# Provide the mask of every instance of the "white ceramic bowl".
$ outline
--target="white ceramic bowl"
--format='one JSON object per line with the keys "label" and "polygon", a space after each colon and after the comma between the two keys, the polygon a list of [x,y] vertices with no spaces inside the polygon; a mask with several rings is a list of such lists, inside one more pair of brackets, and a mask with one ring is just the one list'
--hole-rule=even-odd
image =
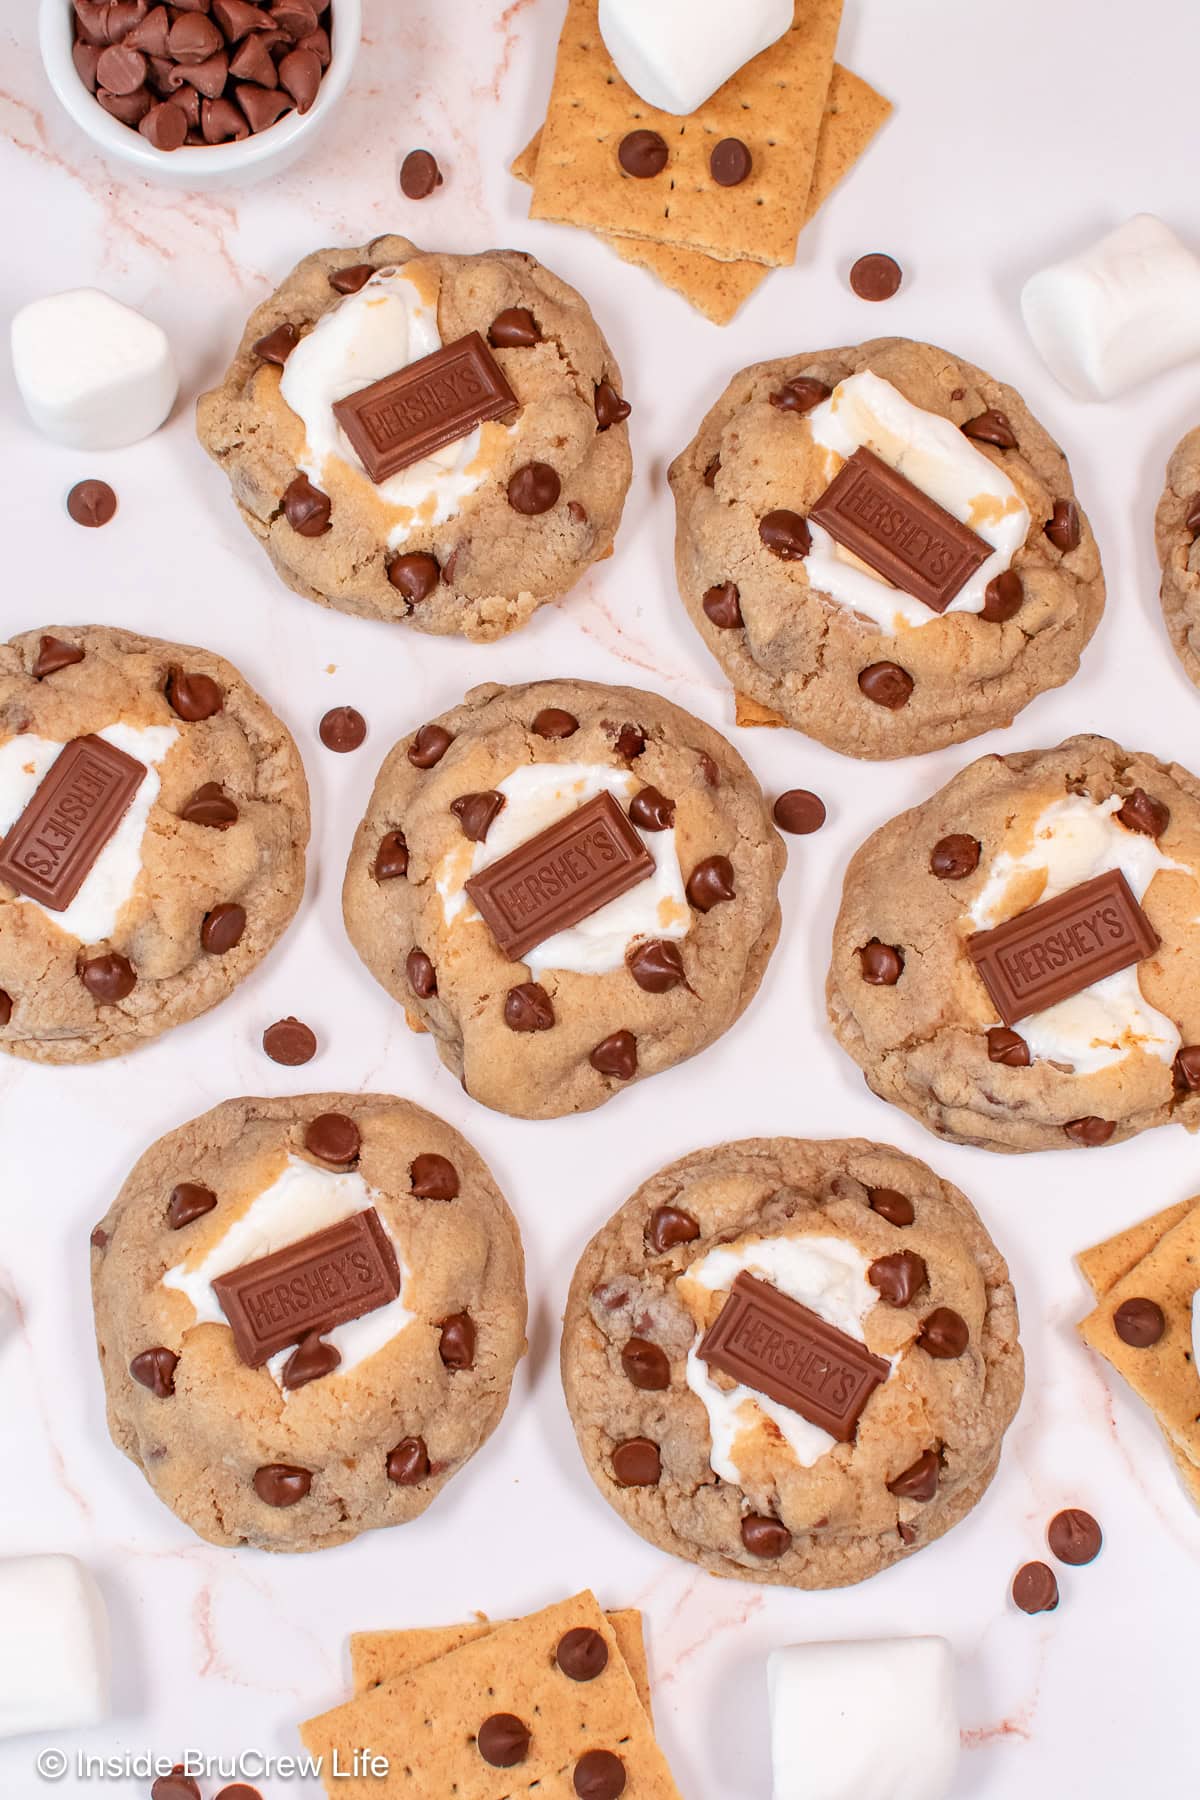
{"label": "white ceramic bowl", "polygon": [[209,146],[185,146],[171,153],[156,149],[147,139],[106,112],[80,79],[72,59],[73,11],[71,0],[41,0],[39,27],[40,50],[49,82],[62,107],[102,154],[110,160],[163,185],[198,191],[241,185],[276,174],[304,152],[334,110],[350,81],[362,34],[362,0],[332,0],[331,60],[312,108],[303,116],[294,111],[266,130],[238,142]]}

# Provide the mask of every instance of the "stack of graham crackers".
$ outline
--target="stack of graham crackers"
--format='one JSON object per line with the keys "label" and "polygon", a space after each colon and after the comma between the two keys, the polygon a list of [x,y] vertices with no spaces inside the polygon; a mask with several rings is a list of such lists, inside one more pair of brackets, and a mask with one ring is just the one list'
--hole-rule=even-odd
{"label": "stack of graham crackers", "polygon": [[[326,1793],[344,1800],[442,1799],[507,1800],[530,1792],[540,1800],[572,1800],[580,1793],[621,1793],[625,1800],[681,1800],[654,1733],[641,1616],[637,1611],[602,1612],[589,1590],[538,1613],[506,1623],[476,1622],[439,1628],[359,1634],[350,1639],[354,1698],[299,1728],[305,1749],[320,1761]],[[521,1731],[529,1733],[525,1751],[505,1767],[490,1763],[481,1746],[494,1742],[481,1727],[498,1716],[508,1719],[508,1739],[521,1749]],[[389,1773],[352,1773],[355,1754],[367,1748],[388,1760]]]}
{"label": "stack of graham crackers", "polygon": [[[1200,1507],[1200,1379],[1193,1358],[1192,1297],[1200,1287],[1200,1199],[1197,1195],[1078,1255],[1077,1263],[1100,1303],[1078,1326],[1086,1343],[1109,1361],[1154,1412],[1190,1498]],[[1114,1320],[1118,1309],[1133,1302],[1150,1302],[1162,1312],[1163,1330],[1155,1341],[1137,1344],[1120,1335]]]}
{"label": "stack of graham crackers", "polygon": [[[640,100],[618,73],[598,29],[598,0],[569,0],[544,127],[512,164],[512,173],[533,187],[530,217],[588,227],[609,241],[621,258],[649,269],[717,325],[727,323],[773,268],[791,265],[800,232],[864,151],[892,110],[889,102],[833,59],[844,0],[798,0],[793,26],[783,37],[744,66],[696,112],[683,118],[662,112]],[[618,146],[630,131],[656,130],[671,148],[670,168],[656,179],[640,180],[626,174],[618,161]],[[733,187],[718,186],[711,177],[708,160],[714,145],[732,136],[747,144],[754,162],[748,179]]]}

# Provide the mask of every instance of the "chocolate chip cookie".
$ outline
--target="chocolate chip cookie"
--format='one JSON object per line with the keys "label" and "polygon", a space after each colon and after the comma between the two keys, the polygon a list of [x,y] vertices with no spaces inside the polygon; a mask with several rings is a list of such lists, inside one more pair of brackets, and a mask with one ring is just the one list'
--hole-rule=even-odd
{"label": "chocolate chip cookie", "polygon": [[756,365],[736,376],[669,473],[677,504],[676,561],[681,594],[692,620],[740,695],[836,750],[862,758],[884,759],[937,749],[1009,723],[1034,696],[1071,678],[1103,611],[1104,585],[1098,552],[1063,455],[1014,390],[937,347],[893,338]]}
{"label": "chocolate chip cookie", "polygon": [[13,1055],[54,1063],[85,1062],[123,1053],[223,1000],[271,948],[296,912],[302,893],[309,822],[307,785],[299,755],[286,728],[230,664],[211,652],[100,626],[54,627],[22,634],[0,649],[0,1046]]}
{"label": "chocolate chip cookie", "polygon": [[375,977],[433,1037],[440,1056],[475,1100],[519,1117],[544,1118],[584,1111],[707,1047],[736,1021],[758,988],[781,926],[777,890],[785,855],[758,784],[732,746],[702,722],[660,698],[637,690],[564,680],[472,690],[462,704],[410,733],[387,757],[354,841],[342,895],[349,938]]}
{"label": "chocolate chip cookie", "polygon": [[924,803],[874,832],[850,863],[835,932],[827,995],[832,1029],[876,1093],[904,1109],[942,1137],[1001,1151],[1100,1147],[1175,1118],[1194,1131],[1200,1122],[1200,781],[1188,772],[1094,736],[1079,736],[1052,750],[980,758]]}
{"label": "chocolate chip cookie", "polygon": [[92,1238],[93,1294],[110,1432],[166,1505],[208,1542],[285,1551],[314,1551],[418,1516],[491,1434],[504,1411],[516,1362],[523,1353],[526,1310],[522,1251],[516,1223],[486,1166],[465,1140],[435,1116],[390,1095],[321,1094],[294,1099],[232,1099],[161,1139],[143,1155]]}
{"label": "chocolate chip cookie", "polygon": [[1195,549],[1200,530],[1200,427],[1184,435],[1168,462],[1166,487],[1158,505],[1155,524],[1157,553],[1162,572],[1161,600],[1164,617],[1172,643],[1190,680],[1200,688],[1200,550]]}
{"label": "chocolate chip cookie", "polygon": [[307,257],[252,316],[223,384],[200,399],[197,416],[200,440],[228,476],[239,511],[287,584],[305,597],[360,616],[410,623],[419,630],[487,642],[524,625],[538,607],[563,595],[595,561],[610,554],[631,476],[626,403],[616,361],[582,297],[526,253],[499,250],[472,256],[422,253],[401,236],[383,236],[358,249],[320,251]]}
{"label": "chocolate chip cookie", "polygon": [[1016,1304],[1005,1263],[966,1197],[912,1157],[861,1140],[814,1142],[777,1137],[723,1145],[682,1158],[644,1183],[592,1240],[575,1271],[563,1327],[562,1371],[568,1406],[588,1469],[604,1497],[643,1538],[716,1574],[807,1589],[860,1582],[942,1535],[968,1512],[989,1485],[1024,1383]]}

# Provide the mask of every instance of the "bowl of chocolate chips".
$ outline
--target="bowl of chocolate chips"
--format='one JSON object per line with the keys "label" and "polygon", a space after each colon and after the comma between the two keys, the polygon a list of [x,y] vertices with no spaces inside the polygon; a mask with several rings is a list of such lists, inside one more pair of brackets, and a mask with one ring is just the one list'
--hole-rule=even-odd
{"label": "bowl of chocolate chips", "polygon": [[192,190],[220,188],[272,176],[301,154],[336,106],[350,79],[361,36],[361,0],[41,0],[40,47],[49,82],[65,110],[105,156],[157,181]]}

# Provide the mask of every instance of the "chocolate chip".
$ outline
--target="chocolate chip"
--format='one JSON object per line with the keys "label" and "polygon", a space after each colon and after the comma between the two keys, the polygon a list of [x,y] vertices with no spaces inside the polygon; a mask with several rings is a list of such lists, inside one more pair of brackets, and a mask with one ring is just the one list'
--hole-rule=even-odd
{"label": "chocolate chip", "polygon": [[905,1307],[927,1280],[927,1268],[923,1258],[912,1251],[903,1251],[874,1259],[868,1270],[868,1281],[879,1293],[883,1302],[893,1307]]}
{"label": "chocolate chip", "polygon": [[334,1111],[315,1116],[307,1125],[304,1132],[304,1144],[309,1153],[320,1160],[336,1166],[349,1166],[358,1160],[361,1147],[361,1133],[355,1121],[346,1115]]}
{"label": "chocolate chip", "polygon": [[778,410],[804,415],[830,397],[832,390],[828,384],[816,378],[802,376],[793,378],[769,396],[769,403]]}
{"label": "chocolate chip", "polygon": [[670,1387],[670,1364],[666,1354],[660,1346],[640,1337],[634,1336],[629,1338],[621,1352],[621,1362],[626,1377],[635,1388],[645,1391],[663,1391]]}
{"label": "chocolate chip", "polygon": [[1003,412],[996,409],[989,409],[964,423],[961,427],[963,434],[972,439],[1005,449],[1016,449],[1018,440],[1009,420]]}
{"label": "chocolate chip", "polygon": [[877,937],[856,951],[860,961],[862,979],[868,984],[876,986],[893,986],[898,983],[904,967],[904,955],[897,947],[884,944]]}
{"label": "chocolate chip", "polygon": [[710,154],[710,170],[713,180],[719,185],[726,188],[738,186],[747,179],[752,171],[753,161],[749,148],[739,139],[730,137],[719,141]]}
{"label": "chocolate chip", "polygon": [[482,1721],[476,1739],[477,1747],[484,1760],[492,1766],[503,1768],[513,1767],[525,1761],[531,1740],[530,1730],[519,1718],[509,1713],[495,1713]]}
{"label": "chocolate chip", "polygon": [[721,460],[719,455],[714,455],[706,465],[703,474],[704,484],[711,489],[715,486],[715,479],[721,468]]}
{"label": "chocolate chip", "polygon": [[489,790],[460,795],[450,803],[450,810],[459,820],[463,834],[471,842],[484,842],[491,826],[505,805],[505,797],[497,791]]}
{"label": "chocolate chip", "polygon": [[429,1475],[430,1463],[425,1442],[420,1436],[403,1438],[391,1451],[386,1459],[386,1472],[389,1480],[400,1486],[417,1485]]}
{"label": "chocolate chip", "polygon": [[864,668],[858,676],[858,685],[864,696],[875,704],[893,711],[902,709],[908,703],[914,688],[913,678],[903,669],[890,661],[881,661]]}
{"label": "chocolate chip", "polygon": [[428,150],[419,149],[408,152],[401,166],[399,182],[402,193],[410,200],[419,200],[429,197],[443,182],[443,177],[435,157]]}
{"label": "chocolate chip", "polygon": [[307,1332],[284,1365],[281,1374],[282,1386],[287,1389],[294,1390],[330,1374],[340,1366],[342,1359],[341,1354],[335,1346],[324,1341],[318,1331]]}
{"label": "chocolate chip", "polygon": [[1054,1572],[1045,1564],[1036,1560],[1025,1565],[1017,1572],[1012,1585],[1012,1595],[1015,1605],[1023,1612],[1030,1615],[1056,1610],[1059,1603],[1059,1592]]}
{"label": "chocolate chip", "polygon": [[443,1319],[440,1324],[439,1355],[444,1367],[460,1371],[470,1370],[474,1367],[476,1346],[476,1326],[468,1313],[462,1312]]}
{"label": "chocolate chip", "polygon": [[447,1158],[437,1153],[422,1153],[414,1158],[409,1170],[411,1190],[414,1197],[439,1202],[453,1201],[460,1193],[460,1178],[455,1165]]}
{"label": "chocolate chip", "polygon": [[236,89],[236,99],[245,114],[252,131],[259,132],[269,129],[284,114],[292,110],[292,102],[285,94],[244,80]]}
{"label": "chocolate chip", "polygon": [[316,1055],[317,1041],[315,1034],[309,1026],[291,1015],[267,1027],[262,1036],[262,1047],[270,1059],[280,1065],[293,1067],[305,1065]]}
{"label": "chocolate chip", "polygon": [[95,479],[88,479],[75,484],[68,493],[66,503],[68,514],[75,523],[85,527],[98,528],[110,522],[117,512],[117,495],[108,483]]}
{"label": "chocolate chip", "polygon": [[46,635],[41,637],[38,652],[31,671],[33,678],[40,681],[70,666],[76,665],[85,659],[85,651],[53,636]]}
{"label": "chocolate chip", "polygon": [[513,307],[501,311],[493,321],[488,332],[488,343],[494,348],[523,348],[535,345],[542,340],[541,330],[533,315],[527,308]]}
{"label": "chocolate chip", "polygon": [[893,1226],[902,1228],[913,1225],[916,1211],[910,1199],[899,1191],[884,1187],[873,1187],[868,1189],[868,1201],[871,1209]]}
{"label": "chocolate chip", "polygon": [[929,865],[932,873],[942,881],[956,881],[966,878],[977,869],[981,855],[981,846],[978,840],[967,834],[952,834],[939,839],[931,852]]}
{"label": "chocolate chip", "polygon": [[700,750],[697,754],[698,765],[702,776],[707,786],[715,789],[721,786],[720,770],[714,758],[706,752]]}
{"label": "chocolate chip", "polygon": [[646,740],[643,732],[638,726],[627,723],[620,728],[614,744],[615,753],[625,761],[632,761],[642,754],[646,747]]}
{"label": "chocolate chip", "polygon": [[985,622],[1004,623],[1014,617],[1023,604],[1024,590],[1020,576],[1011,569],[1003,572],[988,583],[985,592],[985,603],[978,616]]}
{"label": "chocolate chip", "polygon": [[538,516],[550,510],[558,501],[561,491],[561,483],[558,474],[550,465],[540,462],[532,462],[517,469],[510,478],[507,487],[508,502],[514,511],[525,516]]}
{"label": "chocolate chip", "polygon": [[267,90],[276,90],[279,85],[279,76],[265,40],[247,38],[236,51],[230,64],[230,73],[241,82],[255,84]]}
{"label": "chocolate chip", "polygon": [[904,1545],[911,1546],[916,1540],[917,1533],[908,1522],[901,1520],[897,1522],[897,1533]]}
{"label": "chocolate chip", "polygon": [[186,114],[181,107],[169,100],[149,108],[137,126],[138,130],[154,148],[167,152],[173,152],[183,146],[187,136],[188,122]]}
{"label": "chocolate chip", "polygon": [[809,790],[793,789],[780,794],[773,805],[773,819],[781,830],[796,835],[809,835],[819,830],[826,820],[826,809],[822,800]]}
{"label": "chocolate chip", "polygon": [[723,855],[716,855],[704,859],[695,866],[686,884],[686,896],[693,909],[706,914],[719,904],[729,902],[736,897],[734,870],[729,858]]}
{"label": "chocolate chip", "polygon": [[1123,1301],[1113,1313],[1113,1327],[1120,1340],[1130,1347],[1141,1349],[1151,1347],[1160,1341],[1166,1330],[1165,1316],[1161,1307],[1150,1298],[1134,1297]]}
{"label": "chocolate chip", "polygon": [[850,268],[849,283],[856,297],[869,302],[881,302],[892,298],[902,285],[903,275],[900,265],[889,255],[882,253],[871,253],[858,258]]}
{"label": "chocolate chip", "polygon": [[179,64],[192,65],[204,62],[222,47],[222,37],[218,28],[206,14],[198,11],[184,13],[177,17],[171,27],[168,39],[168,53]]}
{"label": "chocolate chip", "polygon": [[661,1458],[658,1446],[648,1439],[640,1437],[622,1442],[614,1447],[611,1460],[613,1473],[620,1485],[627,1487],[653,1486],[658,1484],[661,1474]]}
{"label": "chocolate chip", "polygon": [[632,411],[631,405],[623,398],[612,383],[605,380],[596,385],[594,391],[594,409],[598,431],[603,432],[627,419]]}
{"label": "chocolate chip", "polygon": [[419,998],[428,999],[437,994],[437,977],[431,960],[422,950],[414,948],[409,954],[406,960],[406,974],[409,985],[413,992]]}
{"label": "chocolate chip", "polygon": [[792,1535],[778,1519],[752,1513],[742,1518],[741,1525],[741,1537],[743,1545],[750,1554],[765,1559],[778,1559],[791,1548]]}
{"label": "chocolate chip", "polygon": [[550,707],[540,710],[534,717],[531,728],[535,734],[549,740],[563,740],[572,736],[579,728],[579,720],[568,711],[558,708]]}
{"label": "chocolate chip", "polygon": [[368,283],[375,271],[370,263],[359,263],[331,271],[328,276],[329,285],[338,293],[344,295],[352,295],[357,293]]}
{"label": "chocolate chip", "polygon": [[305,1469],[291,1465],[271,1464],[259,1468],[254,1475],[253,1484],[257,1496],[265,1505],[275,1508],[287,1508],[303,1500],[311,1490],[312,1474]]}
{"label": "chocolate chip", "polygon": [[404,833],[398,830],[387,833],[381,840],[377,850],[373,871],[376,881],[384,881],[406,877],[409,863],[409,853]]}
{"label": "chocolate chip", "polygon": [[506,1025],[515,1032],[528,1033],[551,1029],[555,1023],[555,1012],[550,996],[540,984],[529,982],[513,986],[505,996],[504,1017]]}
{"label": "chocolate chip", "polygon": [[225,791],[220,782],[208,782],[197,789],[181,809],[179,816],[181,820],[208,829],[225,830],[238,821],[239,813],[238,805]]}
{"label": "chocolate chip", "polygon": [[617,1800],[625,1792],[627,1781],[625,1766],[620,1757],[613,1752],[603,1749],[593,1749],[584,1753],[576,1763],[573,1773],[573,1784],[578,1800]]}
{"label": "chocolate chip", "polygon": [[[149,55],[163,57],[167,55],[170,24],[170,15],[165,4],[154,7],[126,33],[123,41],[128,47],[135,48]],[[213,9],[230,4],[242,4],[245,0],[215,0]]]}
{"label": "chocolate chip", "polygon": [[1139,786],[1134,788],[1115,815],[1127,829],[1157,839],[1166,831],[1170,818],[1170,810],[1165,804],[1152,796]]}
{"label": "chocolate chip", "polygon": [[684,983],[686,979],[681,953],[675,944],[664,940],[648,940],[634,946],[628,951],[626,959],[628,969],[637,985],[647,992],[659,994],[667,992]]}
{"label": "chocolate chip", "polygon": [[1200,1089],[1200,1045],[1190,1045],[1182,1048],[1177,1054],[1174,1064],[1174,1085],[1179,1092],[1184,1093]]}
{"label": "chocolate chip", "polygon": [[[273,22],[293,41],[301,39],[316,29],[318,11],[325,10],[321,0],[275,0],[270,15]],[[206,0],[200,0],[200,5],[204,4]]]}
{"label": "chocolate chip", "polygon": [[147,66],[145,57],[135,49],[120,45],[113,45],[100,52],[96,67],[96,75],[99,86],[116,95],[130,95],[143,86],[146,78]]}
{"label": "chocolate chip", "polygon": [[134,1380],[161,1399],[171,1397],[175,1390],[175,1373],[179,1360],[178,1356],[166,1347],[158,1346],[135,1355],[130,1365],[130,1373]]}
{"label": "chocolate chip", "polygon": [[367,734],[367,726],[363,715],[351,706],[342,706],[328,710],[320,721],[318,729],[320,738],[325,747],[336,753],[343,754],[351,752],[362,746]]}
{"label": "chocolate chip", "polygon": [[589,1054],[589,1064],[599,1073],[623,1080],[630,1080],[636,1075],[638,1064],[637,1041],[634,1035],[627,1030],[619,1030],[600,1041]]}
{"label": "chocolate chip", "polygon": [[1044,534],[1051,543],[1065,555],[1079,547],[1082,533],[1079,509],[1074,499],[1055,500],[1051,518],[1044,527]]}
{"label": "chocolate chip", "polygon": [[147,115],[153,103],[149,90],[145,88],[140,88],[128,96],[116,96],[102,89],[98,91],[96,97],[100,106],[108,113],[130,127],[137,127]]}
{"label": "chocolate chip", "polygon": [[432,768],[442,759],[453,740],[453,735],[438,724],[426,724],[418,730],[407,752],[409,761],[416,767],[425,770]]}
{"label": "chocolate chip", "polygon": [[940,1472],[940,1459],[937,1450],[927,1450],[914,1463],[886,1484],[889,1491],[895,1496],[923,1503],[933,1500],[938,1488]]}
{"label": "chocolate chip", "polygon": [[253,353],[262,360],[282,367],[300,340],[299,332],[294,323],[284,322],[253,344]]}
{"label": "chocolate chip", "polygon": [[656,788],[648,786],[643,788],[634,796],[629,805],[628,815],[633,824],[643,831],[656,832],[671,829],[675,822],[676,804],[674,799],[665,796]]}
{"label": "chocolate chip", "polygon": [[669,152],[666,142],[658,132],[648,129],[639,129],[628,134],[622,139],[618,149],[618,158],[621,168],[632,177],[639,179],[650,179],[660,174],[667,164]]}
{"label": "chocolate chip", "polygon": [[726,630],[740,628],[743,624],[743,617],[740,606],[740,591],[737,585],[730,582],[708,588],[702,598],[702,609],[709,620],[717,629]]}
{"label": "chocolate chip", "polygon": [[281,505],[288,523],[297,534],[314,539],[331,529],[331,502],[329,496],[314,486],[306,475],[298,472],[281,497]]}
{"label": "chocolate chip", "polygon": [[175,1765],[171,1774],[162,1776],[155,1780],[150,1791],[152,1800],[202,1800],[200,1787],[192,1778],[183,1774],[183,1764]]}
{"label": "chocolate chip", "polygon": [[72,48],[72,56],[74,64],[82,82],[94,94],[98,85],[97,71],[101,50],[97,47],[77,39]]}
{"label": "chocolate chip", "polygon": [[303,115],[311,108],[317,96],[323,72],[321,62],[314,52],[297,46],[282,58],[278,66],[278,77],[280,84],[295,101],[298,112]]}
{"label": "chocolate chip", "polygon": [[1185,528],[1194,534],[1200,533],[1200,492],[1193,494],[1187,505],[1187,512],[1185,518]]}
{"label": "chocolate chip", "polygon": [[917,1342],[930,1356],[938,1360],[958,1359],[966,1350],[970,1335],[966,1321],[956,1312],[949,1308],[939,1307],[930,1312],[923,1320]]}
{"label": "chocolate chip", "polygon": [[245,909],[239,904],[226,902],[216,906],[206,915],[201,925],[200,940],[203,950],[210,955],[224,955],[236,947],[243,936],[247,921]]}
{"label": "chocolate chip", "polygon": [[176,667],[171,667],[165,689],[167,702],[178,717],[189,723],[203,721],[221,712],[223,708],[223,691],[214,679],[205,674],[182,671]]}
{"label": "chocolate chip", "polygon": [[1029,1067],[1032,1060],[1028,1045],[1019,1034],[1006,1027],[992,1027],[987,1032],[988,1055],[991,1062],[1010,1067]]}
{"label": "chocolate chip", "polygon": [[1075,1143],[1083,1147],[1100,1147],[1110,1140],[1116,1129],[1115,1123],[1095,1116],[1085,1116],[1066,1123],[1063,1128],[1064,1132]]}
{"label": "chocolate chip", "polygon": [[201,1184],[185,1182],[176,1185],[170,1196],[167,1212],[167,1221],[170,1229],[178,1231],[214,1209],[218,1203],[216,1194],[209,1188]]}
{"label": "chocolate chip", "polygon": [[0,1028],[6,1027],[11,1021],[13,1006],[12,998],[6,990],[0,989]]}
{"label": "chocolate chip", "polygon": [[110,952],[84,961],[79,970],[80,979],[89,993],[99,1004],[113,1004],[128,996],[136,984],[136,976],[132,965],[128,959],[119,953]]}
{"label": "chocolate chip", "polygon": [[1094,1516],[1081,1509],[1065,1509],[1054,1516],[1048,1525],[1047,1536],[1050,1549],[1059,1560],[1071,1566],[1083,1566],[1094,1560],[1102,1546],[1104,1536]]}
{"label": "chocolate chip", "polygon": [[609,1653],[604,1637],[592,1627],[576,1627],[567,1631],[557,1644],[555,1660],[560,1671],[571,1680],[578,1682],[589,1682],[603,1673],[608,1665]]}
{"label": "chocolate chip", "polygon": [[806,557],[811,548],[811,533],[807,522],[800,514],[784,509],[779,509],[770,512],[761,519],[759,527],[760,540],[773,555],[785,561],[798,561]]}

